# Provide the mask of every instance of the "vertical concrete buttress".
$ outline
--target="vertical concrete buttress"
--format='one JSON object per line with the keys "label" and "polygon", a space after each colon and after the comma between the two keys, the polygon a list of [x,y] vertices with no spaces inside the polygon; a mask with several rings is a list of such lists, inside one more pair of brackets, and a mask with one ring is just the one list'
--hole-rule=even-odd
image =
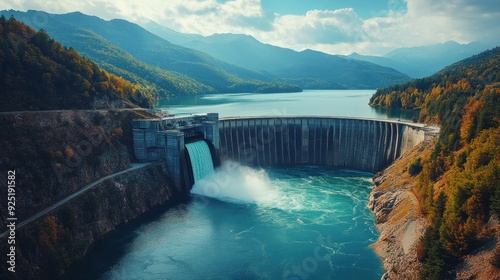
{"label": "vertical concrete buttress", "polygon": [[421,127],[397,122],[367,119],[350,119],[330,117],[250,117],[246,118],[228,118],[219,120],[220,144],[220,153],[222,161],[227,160],[234,160],[250,166],[283,165],[303,164],[337,166],[372,172],[379,171],[410,149],[425,139],[425,133]]}

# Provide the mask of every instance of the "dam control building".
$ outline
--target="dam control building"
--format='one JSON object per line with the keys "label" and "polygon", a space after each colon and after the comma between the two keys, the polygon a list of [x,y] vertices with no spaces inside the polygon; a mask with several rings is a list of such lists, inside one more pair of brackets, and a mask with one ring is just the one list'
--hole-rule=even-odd
{"label": "dam control building", "polygon": [[164,116],[157,119],[135,119],[132,121],[134,152],[136,159],[142,162],[165,160],[169,174],[175,186],[179,189],[187,189],[183,187],[194,183],[192,176],[189,171],[193,169],[188,166],[189,158],[186,154],[186,144],[198,141],[207,141],[215,166],[219,165],[219,122],[218,113],[209,113],[207,114],[195,114],[176,116]]}

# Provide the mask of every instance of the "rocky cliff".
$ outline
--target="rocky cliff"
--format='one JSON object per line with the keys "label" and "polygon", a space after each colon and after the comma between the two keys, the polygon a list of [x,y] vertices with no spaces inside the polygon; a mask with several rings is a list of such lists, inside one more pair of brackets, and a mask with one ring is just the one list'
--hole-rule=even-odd
{"label": "rocky cliff", "polygon": [[[105,176],[128,168],[131,161],[131,119],[154,117],[140,110],[101,110],[99,111],[66,111],[11,113],[1,114],[0,155],[1,172],[6,175],[8,170],[16,170],[16,216],[20,222],[92,182]],[[16,254],[16,273],[8,272],[6,262],[0,263],[0,279],[53,279],[63,274],[73,264],[82,258],[90,246],[119,225],[127,222],[152,209],[175,199],[178,193],[167,174],[166,166],[162,163],[154,163],[114,177],[98,184],[45,216],[26,226],[16,230],[15,250]],[[0,203],[3,221],[8,216],[5,198]],[[6,180],[2,180],[0,188],[0,197],[7,197]],[[6,239],[1,239],[0,244],[0,252],[8,252],[9,246]],[[7,228],[3,224],[2,232]]]}

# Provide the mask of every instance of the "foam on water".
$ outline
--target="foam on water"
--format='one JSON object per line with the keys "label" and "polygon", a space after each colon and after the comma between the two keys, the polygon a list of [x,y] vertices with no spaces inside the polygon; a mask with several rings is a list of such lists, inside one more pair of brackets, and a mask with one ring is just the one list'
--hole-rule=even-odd
{"label": "foam on water", "polygon": [[[327,225],[339,222],[346,216],[355,221],[360,217],[360,208],[364,208],[366,203],[359,197],[365,197],[359,192],[365,192],[367,187],[367,173],[351,170],[337,170],[335,176],[328,176],[314,167],[304,167],[301,174],[297,174],[297,170],[290,170],[289,176],[279,172],[279,179],[271,180],[266,170],[247,167],[235,162],[228,161],[210,175],[195,183],[191,191],[192,194],[210,197],[221,201],[233,203],[254,204],[265,220],[266,217],[279,223],[280,219],[276,219],[276,210],[286,213],[293,213],[304,217],[296,221],[300,224],[320,224]],[[355,181],[357,186],[352,186]]]}
{"label": "foam on water", "polygon": [[277,200],[280,196],[279,190],[272,184],[265,170],[259,169],[254,169],[235,162],[227,161],[221,167],[216,169],[213,173],[196,182],[191,191],[192,194],[202,195],[224,201],[228,202],[245,203],[253,203],[261,205],[267,205]]}

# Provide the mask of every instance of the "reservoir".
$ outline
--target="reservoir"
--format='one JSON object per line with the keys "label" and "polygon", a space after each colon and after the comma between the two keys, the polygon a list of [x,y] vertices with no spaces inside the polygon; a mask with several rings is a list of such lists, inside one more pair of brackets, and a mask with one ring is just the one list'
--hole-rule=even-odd
{"label": "reservoir", "polygon": [[375,93],[375,90],[304,90],[303,92],[291,93],[278,93],[256,94],[247,93],[229,94],[215,94],[177,98],[166,100],[161,100],[156,108],[168,110],[172,114],[188,114],[204,112],[217,112],[221,118],[232,116],[270,116],[297,115],[354,117],[385,119],[395,119],[399,118],[409,120],[413,117],[418,117],[418,113],[414,112],[373,108],[368,105],[370,97]]}
{"label": "reservoir", "polygon": [[[195,183],[188,199],[113,233],[93,247],[81,265],[67,275],[68,279],[379,279],[384,272],[381,261],[370,247],[378,238],[373,215],[366,206],[372,186],[372,173],[324,166],[279,166],[252,168],[230,161],[225,163],[213,173]],[[340,91],[309,91],[287,94],[238,94],[208,95],[160,102],[158,108],[166,109],[173,114],[187,114],[203,112],[219,112],[221,117],[236,116],[322,115],[387,119],[392,118],[410,119],[412,115],[373,109],[367,104],[374,91]]]}

